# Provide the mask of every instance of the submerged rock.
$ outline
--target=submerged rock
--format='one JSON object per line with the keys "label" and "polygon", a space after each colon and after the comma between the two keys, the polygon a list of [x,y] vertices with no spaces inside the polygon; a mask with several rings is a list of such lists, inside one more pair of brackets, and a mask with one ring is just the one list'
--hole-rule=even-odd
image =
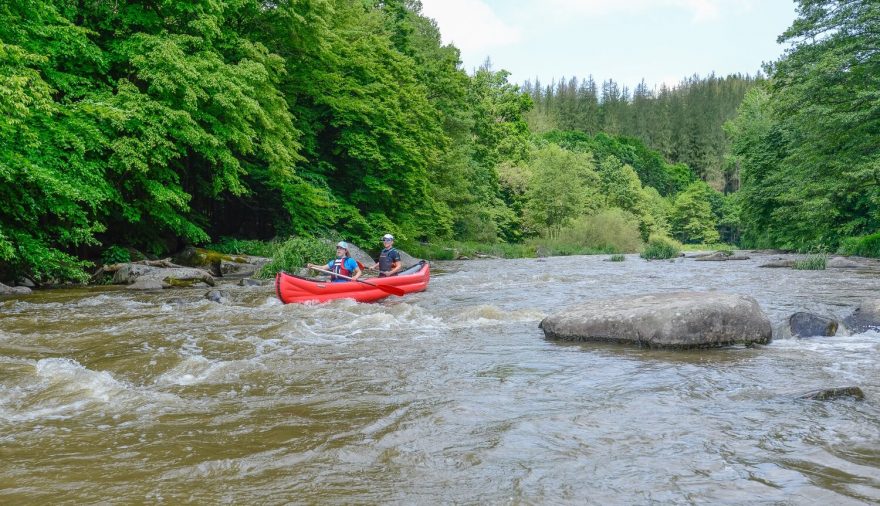
{"label": "submerged rock", "polygon": [[776,259],[759,266],[763,268],[792,268],[795,263],[795,259]]}
{"label": "submerged rock", "polygon": [[213,302],[224,304],[227,300],[227,295],[224,291],[214,289],[209,291],[205,293],[204,298]]}
{"label": "submerged rock", "polygon": [[852,332],[859,333],[871,330],[880,330],[880,299],[865,300],[861,304],[854,312],[854,313],[843,320],[844,325]]}
{"label": "submerged rock", "polygon": [[839,327],[839,322],[833,319],[805,312],[798,312],[790,316],[786,322],[788,332],[792,337],[796,337],[835,336]]}
{"label": "submerged rock", "polygon": [[545,318],[540,325],[547,338],[574,341],[598,341],[622,343],[661,348],[692,348],[715,347],[736,344],[766,344],[772,339],[772,326],[754,298],[748,296],[709,292],[674,292],[590,301]]}
{"label": "submerged rock", "polygon": [[831,400],[845,398],[856,400],[864,400],[865,397],[863,392],[858,386],[850,386],[817,390],[808,392],[799,396],[800,399],[815,400]]}
{"label": "submerged rock", "polygon": [[745,255],[733,254],[729,254],[726,252],[722,252],[721,251],[706,255],[702,255],[694,257],[696,261],[724,261],[747,260],[751,258]]}

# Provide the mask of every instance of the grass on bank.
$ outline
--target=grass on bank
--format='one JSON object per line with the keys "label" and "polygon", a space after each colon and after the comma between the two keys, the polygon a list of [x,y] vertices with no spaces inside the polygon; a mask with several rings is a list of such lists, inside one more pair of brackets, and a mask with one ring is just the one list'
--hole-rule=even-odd
{"label": "grass on bank", "polygon": [[792,267],[797,270],[825,270],[827,261],[827,253],[816,253],[808,255],[804,258],[795,260]]}
{"label": "grass on bank", "polygon": [[868,235],[852,237],[847,238],[842,241],[839,249],[839,253],[845,255],[851,255],[867,257],[880,258],[880,232]]}

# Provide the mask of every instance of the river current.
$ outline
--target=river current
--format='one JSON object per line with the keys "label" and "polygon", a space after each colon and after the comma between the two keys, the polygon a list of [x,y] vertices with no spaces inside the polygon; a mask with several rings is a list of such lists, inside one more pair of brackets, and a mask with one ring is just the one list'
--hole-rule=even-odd
{"label": "river current", "polygon": [[[136,292],[110,287],[42,291],[23,298],[0,300],[0,504],[90,503],[375,504],[720,504],[880,504],[880,333],[875,331],[827,338],[777,339],[765,346],[689,351],[664,351],[600,344],[563,344],[545,340],[538,324],[543,317],[589,299],[681,290],[715,290],[754,296],[775,326],[797,310],[844,318],[865,298],[880,298],[880,278],[876,272],[838,269],[811,271],[757,268],[771,257],[752,254],[752,260],[731,262],[645,261],[629,254],[624,262],[606,262],[606,256],[436,262],[428,291],[376,303],[280,304],[270,287],[219,286],[228,296],[222,305],[202,298],[205,288]],[[839,386],[861,386],[866,400],[809,401],[796,398],[805,391]]]}

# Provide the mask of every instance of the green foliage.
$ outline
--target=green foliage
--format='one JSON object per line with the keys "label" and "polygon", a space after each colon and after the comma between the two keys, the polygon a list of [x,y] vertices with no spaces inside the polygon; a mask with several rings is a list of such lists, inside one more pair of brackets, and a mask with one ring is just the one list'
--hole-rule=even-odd
{"label": "green foliage", "polygon": [[552,238],[558,235],[561,230],[575,219],[598,208],[600,203],[597,190],[599,179],[593,167],[593,162],[591,156],[566,150],[553,143],[536,151],[529,165],[529,182],[525,194],[525,205],[523,211],[526,224],[535,232],[545,234]]}
{"label": "green foliage", "polygon": [[816,254],[811,254],[801,259],[795,260],[792,267],[797,270],[825,270],[827,261],[827,253],[814,253]]}
{"label": "green foliage", "polygon": [[841,241],[841,245],[838,252],[845,255],[854,255],[868,257],[880,258],[880,232],[863,236],[845,238]]}
{"label": "green foliage", "polygon": [[662,236],[652,236],[639,256],[647,260],[675,258],[679,256],[682,248],[681,244],[670,238]]}
{"label": "green foliage", "polygon": [[608,260],[612,262],[622,262],[626,260],[626,259],[625,255],[621,254],[615,254],[610,256]]}
{"label": "green foliage", "polygon": [[[653,92],[643,81],[631,93],[612,80],[597,84],[593,80],[561,79],[552,87],[543,87],[538,83],[526,82],[523,89],[531,95],[536,107],[528,116],[530,126],[534,132],[542,134],[553,129],[582,132],[586,136],[606,136],[600,143],[610,142],[602,148],[611,150],[593,149],[599,160],[612,153],[624,163],[633,166],[644,184],[656,188],[664,197],[676,193],[693,181],[694,174],[726,191],[735,190],[738,177],[737,166],[726,164],[729,145],[722,128],[724,123],[734,117],[744,95],[763,78],[738,75],[719,77],[712,74],[706,77],[693,76],[683,80],[675,87],[662,86]],[[676,164],[662,168],[665,159]],[[655,152],[642,151],[646,145]]]}
{"label": "green foliage", "polygon": [[698,243],[713,243],[718,241],[720,237],[716,229],[717,218],[713,212],[710,203],[713,193],[718,193],[701,181],[692,184],[676,197],[670,215],[671,232],[675,238],[683,242]]}
{"label": "green foliage", "polygon": [[781,59],[768,67],[771,77],[766,87],[747,98],[729,129],[733,143],[733,152],[742,168],[742,204],[743,242],[750,246],[806,250],[822,245],[837,246],[843,238],[871,233],[880,228],[880,166],[876,141],[880,128],[880,54],[876,50],[880,42],[880,13],[875,2],[864,0],[841,2],[830,0],[800,0],[798,4],[798,18],[779,40],[793,45]]}
{"label": "green foliage", "polygon": [[103,251],[101,255],[101,262],[106,265],[111,264],[131,262],[131,254],[128,249],[117,245],[113,245]]}
{"label": "green foliage", "polygon": [[593,251],[612,252],[637,252],[642,246],[637,217],[632,214],[618,208],[612,208],[602,210],[592,215],[581,217],[562,230],[554,242],[573,245]]}
{"label": "green foliage", "polygon": [[324,264],[335,256],[335,248],[331,242],[319,240],[308,237],[298,237],[289,239],[277,247],[271,262],[263,266],[255,277],[262,278],[272,278],[280,271],[296,272],[308,263]]}
{"label": "green foliage", "polygon": [[610,157],[631,167],[636,173],[641,183],[654,188],[663,196],[673,195],[681,191],[695,180],[695,175],[685,164],[679,163],[671,164],[664,160],[659,152],[649,149],[639,138],[612,136],[605,133],[599,133],[592,137],[584,133],[575,131],[551,131],[541,136],[541,139],[574,151],[592,153],[596,163],[601,164]]}
{"label": "green foliage", "polygon": [[231,238],[232,237],[221,237],[219,241],[205,246],[206,249],[215,251],[220,253],[259,256],[272,258],[283,243],[283,242],[275,240],[271,241],[247,240]]}

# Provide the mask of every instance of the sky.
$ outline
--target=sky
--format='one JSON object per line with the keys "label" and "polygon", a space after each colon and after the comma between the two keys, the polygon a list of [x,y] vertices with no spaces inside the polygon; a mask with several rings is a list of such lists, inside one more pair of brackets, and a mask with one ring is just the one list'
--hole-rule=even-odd
{"label": "sky", "polygon": [[777,37],[789,27],[796,17],[794,0],[422,0],[423,14],[437,21],[444,43],[452,43],[461,50],[462,67],[470,73],[489,57],[494,70],[504,69],[510,72],[509,82],[519,84],[537,77],[544,86],[554,79],[592,76],[599,83],[609,78],[632,89],[644,78],[650,89],[661,84],[674,85],[692,74],[725,76],[732,73],[757,74],[763,63],[779,59],[786,46],[776,43]]}

